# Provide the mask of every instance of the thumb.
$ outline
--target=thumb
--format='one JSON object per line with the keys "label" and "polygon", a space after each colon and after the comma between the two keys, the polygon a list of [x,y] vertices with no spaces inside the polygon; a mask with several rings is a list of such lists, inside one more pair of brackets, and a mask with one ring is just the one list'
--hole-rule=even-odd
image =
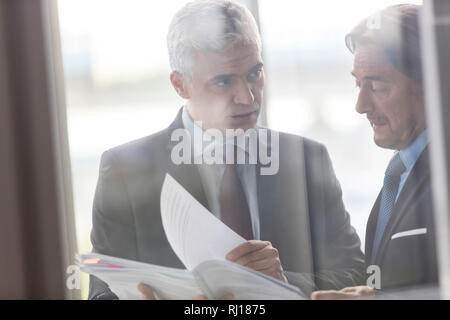
{"label": "thumb", "polygon": [[142,283],[139,283],[138,285],[138,289],[142,294],[144,300],[157,300],[156,294],[155,293],[151,287]]}

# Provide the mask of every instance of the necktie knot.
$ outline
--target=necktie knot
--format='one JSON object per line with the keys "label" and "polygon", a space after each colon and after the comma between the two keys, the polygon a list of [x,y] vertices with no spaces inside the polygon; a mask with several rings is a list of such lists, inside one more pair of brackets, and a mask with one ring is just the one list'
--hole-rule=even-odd
{"label": "necktie knot", "polygon": [[386,170],[385,175],[388,176],[396,177],[400,177],[401,175],[406,169],[405,165],[404,165],[402,159],[401,161],[400,153],[397,153],[390,162]]}

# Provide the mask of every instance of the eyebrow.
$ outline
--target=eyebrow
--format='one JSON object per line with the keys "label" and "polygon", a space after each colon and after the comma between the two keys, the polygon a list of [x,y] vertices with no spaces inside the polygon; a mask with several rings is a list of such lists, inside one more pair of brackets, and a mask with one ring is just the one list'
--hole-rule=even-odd
{"label": "eyebrow", "polygon": [[[378,76],[366,76],[362,79],[366,80],[370,80],[374,81],[385,82],[385,83],[389,82],[389,81],[382,77]],[[351,72],[351,75],[356,78],[356,76],[354,72]]]}
{"label": "eyebrow", "polygon": [[249,73],[259,69],[262,69],[264,65],[263,64],[262,62],[258,63],[254,66],[254,67],[249,70]]}
{"label": "eyebrow", "polygon": [[[221,74],[215,76],[207,82],[213,83],[216,82],[218,82],[237,76],[233,74]],[[250,73],[263,67],[263,63],[261,62],[259,62],[248,71],[248,73]]]}

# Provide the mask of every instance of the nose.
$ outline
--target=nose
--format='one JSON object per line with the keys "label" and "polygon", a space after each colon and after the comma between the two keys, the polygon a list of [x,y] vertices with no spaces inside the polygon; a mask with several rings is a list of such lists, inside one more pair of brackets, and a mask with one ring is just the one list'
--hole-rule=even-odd
{"label": "nose", "polygon": [[355,108],[356,111],[361,114],[367,113],[373,110],[373,102],[367,91],[364,87],[361,87],[361,88],[358,95],[357,102]]}
{"label": "nose", "polygon": [[237,87],[236,86],[236,91],[234,97],[234,103],[237,104],[247,105],[251,105],[253,104],[255,99],[252,90],[252,86],[246,81],[240,81]]}

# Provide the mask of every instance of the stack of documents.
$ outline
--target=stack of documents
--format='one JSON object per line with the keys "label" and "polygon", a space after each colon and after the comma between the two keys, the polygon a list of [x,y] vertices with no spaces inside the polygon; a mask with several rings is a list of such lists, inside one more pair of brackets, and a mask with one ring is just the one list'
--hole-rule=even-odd
{"label": "stack of documents", "polygon": [[255,271],[225,260],[226,254],[246,240],[237,234],[206,209],[173,178],[167,173],[161,192],[161,213],[164,230],[173,250],[188,269],[177,269],[101,255],[96,253],[85,254],[78,257],[81,270],[97,277],[109,284],[111,290],[121,299],[140,299],[141,295],[137,288],[138,283],[144,283],[150,285],[161,299],[191,299],[197,295],[204,294],[210,299],[219,299],[227,293],[232,293],[236,299],[304,299],[305,295],[297,288]]}
{"label": "stack of documents", "polygon": [[144,283],[153,287],[157,293],[158,297],[162,299],[190,299],[202,293],[202,290],[198,286],[193,274],[187,270],[166,267],[112,257],[94,253],[80,255],[78,258],[78,263],[82,271],[94,275],[107,283],[112,291],[121,299],[141,299],[141,293],[137,290],[138,283]]}

